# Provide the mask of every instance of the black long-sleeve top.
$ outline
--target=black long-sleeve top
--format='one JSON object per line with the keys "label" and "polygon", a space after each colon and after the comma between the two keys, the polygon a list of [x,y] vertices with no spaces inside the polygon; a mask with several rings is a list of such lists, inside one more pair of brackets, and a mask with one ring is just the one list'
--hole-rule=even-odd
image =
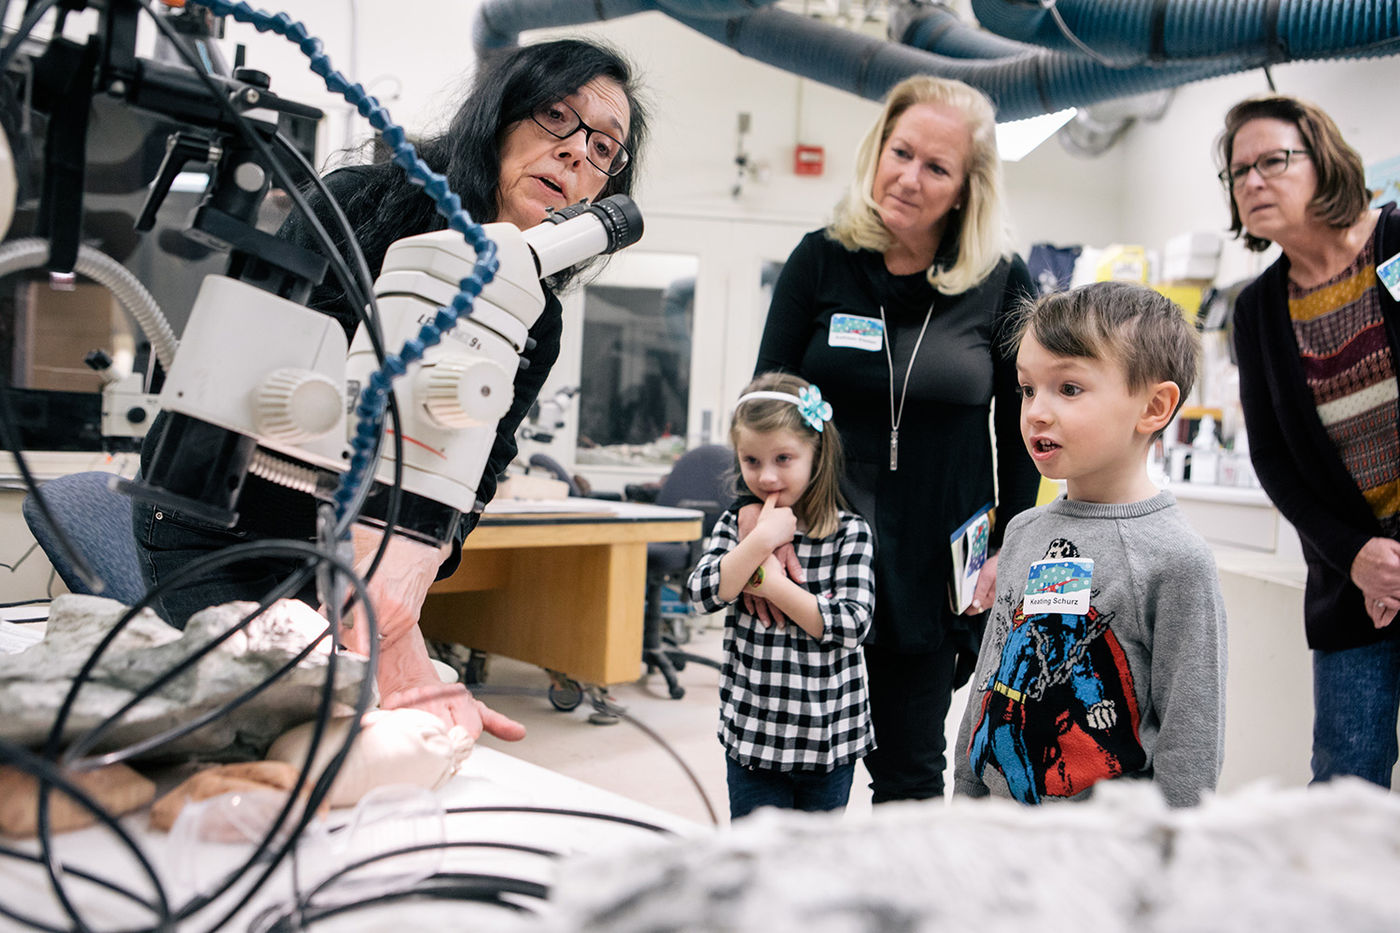
{"label": "black long-sleeve top", "polygon": [[[777,281],[754,372],[793,371],[818,386],[832,406],[848,459],[842,491],[876,531],[876,593],[873,642],[903,653],[935,650],[950,630],[967,624],[949,606],[948,585],[951,575],[950,537],[980,506],[997,501],[994,546],[1009,519],[1034,504],[1040,478],[1020,439],[1020,404],[1013,349],[1006,347],[1005,332],[1020,301],[1034,292],[1029,274],[1020,257],[1005,258],[981,284],[959,295],[936,294],[924,274],[892,275],[878,251],[850,250],[819,231],[807,234],[791,255]],[[934,308],[910,375],[900,424],[898,470],[889,470],[891,374],[882,343],[870,342],[865,349],[831,345],[833,318],[842,314],[878,323],[883,305],[891,342],[895,407],[930,303]],[[995,397],[995,423],[989,431],[989,414]]]}
{"label": "black long-sleeve top", "polygon": [[[1400,637],[1400,624],[1377,631],[1366,613],[1362,593],[1350,580],[1351,563],[1368,540],[1385,534],[1321,422],[1315,398],[1306,381],[1289,313],[1287,282],[1290,263],[1284,255],[1241,292],[1236,303],[1233,321],[1241,401],[1252,462],[1265,492],[1298,533],[1308,568],[1304,607],[1307,641],[1312,649],[1339,650]],[[1384,206],[1374,234],[1376,258],[1383,260],[1400,252],[1400,212],[1393,203]],[[1376,284],[1392,353],[1400,353],[1400,307],[1381,284]]]}

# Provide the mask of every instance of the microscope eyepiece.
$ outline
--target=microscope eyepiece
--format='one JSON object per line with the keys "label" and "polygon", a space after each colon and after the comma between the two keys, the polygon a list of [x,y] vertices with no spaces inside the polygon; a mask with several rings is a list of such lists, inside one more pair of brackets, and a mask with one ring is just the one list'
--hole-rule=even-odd
{"label": "microscope eyepiece", "polygon": [[549,213],[544,222],[524,232],[524,237],[536,257],[539,277],[543,278],[598,254],[610,254],[634,244],[641,238],[644,228],[642,216],[635,202],[628,195],[616,194],[592,204],[580,202]]}

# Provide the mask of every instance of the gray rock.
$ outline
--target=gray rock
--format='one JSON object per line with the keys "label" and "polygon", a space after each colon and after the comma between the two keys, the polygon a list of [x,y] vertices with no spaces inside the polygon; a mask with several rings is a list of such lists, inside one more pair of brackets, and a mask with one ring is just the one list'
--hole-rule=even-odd
{"label": "gray rock", "polygon": [[[158,692],[126,713],[93,751],[120,749],[194,720],[266,680],[326,631],[327,621],[304,603],[283,599]],[[43,640],[22,653],[0,656],[0,738],[35,748],[45,741],[72,683],[101,641],[128,610],[118,602],[98,597],[66,595],[54,599]],[[236,602],[208,608],[193,616],[184,632],[174,629],[149,610],[139,612],[105,650],[78,695],[63,732],[65,745],[92,730],[165,672],[239,623],[257,604]],[[142,758],[205,757],[230,758],[260,757],[275,738],[290,727],[314,717],[328,671],[330,641],[327,637],[302,661],[251,700],[187,736],[154,749]],[[337,658],[335,697],[341,703],[353,704],[368,667],[362,656],[344,653]]]}

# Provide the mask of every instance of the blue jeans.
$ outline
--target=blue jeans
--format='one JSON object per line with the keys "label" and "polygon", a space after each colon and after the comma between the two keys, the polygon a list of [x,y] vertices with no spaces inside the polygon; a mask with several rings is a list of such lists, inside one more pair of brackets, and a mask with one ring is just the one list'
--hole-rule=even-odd
{"label": "blue jeans", "polygon": [[847,804],[854,774],[854,762],[838,765],[829,771],[800,770],[784,771],[745,767],[727,756],[727,777],[731,821],[736,820],[763,806],[815,812],[843,810]]}
{"label": "blue jeans", "polygon": [[1397,715],[1400,711],[1400,641],[1391,639],[1368,646],[1334,651],[1313,651],[1315,713],[1312,761],[1313,783],[1322,782],[1337,776],[1354,775],[1388,789],[1397,759]]}
{"label": "blue jeans", "polygon": [[[165,581],[196,559],[209,556],[230,546],[266,537],[246,530],[222,528],[145,501],[134,501],[133,506],[133,530],[137,539],[138,560],[145,584],[149,589]],[[188,585],[168,591],[151,606],[170,625],[183,629],[191,615],[205,607],[235,600],[259,601],[304,565],[306,560],[296,557],[265,557],[243,560],[205,573]],[[314,606],[319,603],[313,578],[295,596]]]}

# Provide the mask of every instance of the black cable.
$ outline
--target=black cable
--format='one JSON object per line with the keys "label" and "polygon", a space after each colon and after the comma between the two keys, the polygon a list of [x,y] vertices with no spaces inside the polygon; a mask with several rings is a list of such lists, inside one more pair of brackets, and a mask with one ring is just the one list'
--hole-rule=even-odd
{"label": "black cable", "polygon": [[[382,366],[386,358],[373,286],[362,296],[352,281],[354,277],[317,216],[301,193],[295,180],[273,153],[261,136],[200,67],[197,59],[178,33],[154,10],[149,0],[138,0],[159,29],[231,117],[245,138],[258,150],[321,244],[351,307],[371,343],[378,365]],[[403,452],[401,421],[395,393],[391,390],[388,395],[387,423],[392,426],[392,440],[395,457],[385,531],[364,578],[369,581],[377,571],[387,550],[398,516],[401,501]],[[289,141],[282,137],[280,142],[308,172],[308,176],[338,220],[342,221],[347,246],[358,265],[360,281],[369,281],[368,269],[353,229],[321,178]],[[348,532],[373,482],[371,472],[352,508],[346,511],[343,527],[336,529],[337,537]],[[383,435],[382,429],[372,454],[376,462],[381,455]],[[332,623],[338,626],[341,607],[328,607]],[[353,599],[344,609],[354,611]]]}
{"label": "black cable", "polygon": [[[373,680],[378,661],[377,625],[371,608],[367,607],[370,658],[355,706],[355,714],[342,747],[324,769],[308,797],[303,813],[283,844],[272,856],[265,872],[251,884],[247,896],[264,884],[292,847],[326,795],[359,730],[360,719],[371,703]],[[245,864],[228,875],[219,891],[193,899],[178,911],[177,919],[188,917],[219,897],[240,881],[271,847],[292,809],[299,804],[299,793],[305,785],[333,706],[338,639],[333,632],[334,644],[329,658],[309,756],[284,808]],[[142,602],[155,598],[164,589],[182,584],[185,578],[196,576],[213,567],[252,557],[291,552],[311,560],[332,562],[336,570],[349,576],[357,591],[363,590],[364,584],[344,563],[303,541],[255,542],[235,546],[196,560],[149,593]],[[90,675],[98,657],[139,610],[140,606],[131,608],[100,643],[84,665],[57,716],[45,751],[52,759],[74,699]],[[39,808],[40,838],[55,894],[77,925],[84,924],[72,909],[58,875],[61,868],[52,850],[52,834],[48,819],[47,795],[42,795]],[[211,929],[223,925],[239,908],[235,908]],[[142,699],[151,692],[149,687],[141,695]]]}
{"label": "black cable", "polygon": [[[125,898],[156,912],[155,905],[141,898],[129,889],[77,867],[66,867],[66,873]],[[22,851],[0,843],[0,856],[31,863],[37,865],[42,863],[40,856],[34,853]],[[33,920],[19,917],[5,909],[4,903],[0,901],[0,914],[40,930],[56,933],[69,933],[65,928],[52,927]]]}
{"label": "black cable", "polygon": [[[127,847],[152,883],[157,903],[151,904],[127,889],[123,892],[133,900],[151,907],[161,919],[163,928],[167,925],[171,916],[170,906],[156,871],[139,846],[115,817],[82,788],[70,782],[53,761],[35,754],[20,746],[0,739],[0,761],[9,761],[21,770],[34,776],[38,781],[38,824],[41,852],[37,859],[48,871],[52,888],[62,907],[81,929],[87,929],[69,899],[57,872],[66,871],[57,861],[51,848],[52,829],[49,820],[49,803],[51,791],[56,788],[76,802],[116,835]],[[29,918],[17,916],[0,904],[0,912],[22,922],[29,922]]]}
{"label": "black cable", "polygon": [[6,569],[15,572],[23,563],[38,547],[38,543],[36,540],[16,561],[13,565],[0,562],[0,569]]}
{"label": "black cable", "polygon": [[0,604],[0,609],[15,608],[24,606],[51,603],[53,597],[45,597]]}
{"label": "black cable", "polygon": [[[372,284],[363,295],[351,282],[355,278],[315,212],[301,194],[295,179],[276,158],[261,136],[200,67],[197,57],[184,43],[183,38],[153,8],[149,0],[138,0],[189,67],[195,71],[215,99],[220,100],[244,136],[267,162],[274,175],[321,244],[352,309],[371,342],[377,364],[382,366],[386,358],[379,322],[379,314]],[[357,265],[360,282],[369,282],[369,273],[353,229],[319,175],[289,141],[282,137],[280,141],[308,173],[309,178],[343,226],[347,245]],[[394,457],[394,472],[385,521],[388,530],[396,526],[401,502],[403,447],[400,415],[395,394],[391,389],[388,395],[387,423],[391,428]],[[355,520],[372,485],[374,474],[370,471],[351,509],[346,509],[343,527],[336,532],[344,535]],[[391,533],[385,533],[365,575],[366,580],[372,579],[386,553]],[[382,429],[373,452],[375,463],[380,458],[383,438]]]}
{"label": "black cable", "polygon": [[480,813],[521,813],[563,816],[617,823],[651,831],[662,835],[675,836],[675,832],[665,827],[630,817],[600,812],[542,806],[518,805],[483,805],[454,807],[447,808],[444,812],[449,815]]}
{"label": "black cable", "polygon": [[[287,925],[294,916],[304,924],[389,901],[415,897],[477,899],[483,894],[524,893],[547,898],[548,888],[540,884],[536,890],[520,890],[519,885],[535,886],[535,883],[502,876],[467,874],[463,875],[438,873],[411,886],[390,892],[383,892],[356,900],[323,906],[312,903],[318,895],[333,888],[337,883],[370,865],[406,855],[439,850],[474,848],[491,848],[557,858],[560,852],[517,843],[467,840],[408,846],[377,853],[344,866],[325,878],[284,908],[276,920],[253,924],[256,929],[266,932],[296,929]],[[658,825],[620,815],[555,807],[495,805],[452,807],[443,811],[447,815],[494,813],[523,813],[596,820],[634,827],[669,836],[676,835],[673,831]],[[464,887],[452,879],[472,879],[473,883]],[[259,919],[265,921],[270,914],[265,914]],[[491,882],[483,887],[481,881]]]}
{"label": "black cable", "polygon": [[352,902],[301,912],[289,908],[280,914],[268,911],[256,918],[250,928],[262,933],[298,933],[312,923],[357,910],[407,900],[448,900],[469,901],[496,906],[519,913],[528,911],[524,906],[505,900],[501,895],[512,894],[546,900],[549,894],[548,886],[535,882],[504,876],[479,873],[454,872],[437,874],[410,888],[376,895]]}
{"label": "black cable", "polygon": [[297,900],[298,909],[303,911],[316,908],[313,901],[316,896],[332,888],[343,879],[366,867],[407,855],[455,849],[472,849],[483,848],[517,852],[551,858],[560,858],[562,854],[557,851],[518,843],[467,840],[412,845],[378,852],[345,865],[319,882]]}
{"label": "black cable", "polygon": [[[338,249],[300,191],[296,180],[277,157],[262,136],[233,104],[201,66],[198,57],[188,47],[183,36],[173,29],[154,8],[151,0],[137,0],[174,48],[232,119],[247,142],[256,149],[325,249],[326,258],[346,295],[346,300],[360,324],[365,327],[380,364],[384,361],[382,338],[377,326],[378,312],[372,289],[366,294],[361,294],[355,274],[350,271]],[[390,404],[390,422],[394,427],[396,462],[402,462],[402,442],[397,406]],[[357,516],[357,510],[347,510],[344,522],[347,529]],[[355,240],[354,231],[347,225],[345,232],[347,245]],[[315,183],[325,187],[314,170],[310,173]],[[368,280],[367,268],[362,276]]]}
{"label": "black cable", "polygon": [[[620,706],[606,701],[601,711],[617,716],[636,728],[655,742],[676,762],[695,789],[705,807],[713,825],[719,826],[719,820],[715,809],[698,777],[680,755],[661,735],[633,716]],[[478,684],[471,687],[473,694],[479,696],[501,695],[534,696],[548,699],[548,690],[530,687],[493,686],[484,684]]]}

